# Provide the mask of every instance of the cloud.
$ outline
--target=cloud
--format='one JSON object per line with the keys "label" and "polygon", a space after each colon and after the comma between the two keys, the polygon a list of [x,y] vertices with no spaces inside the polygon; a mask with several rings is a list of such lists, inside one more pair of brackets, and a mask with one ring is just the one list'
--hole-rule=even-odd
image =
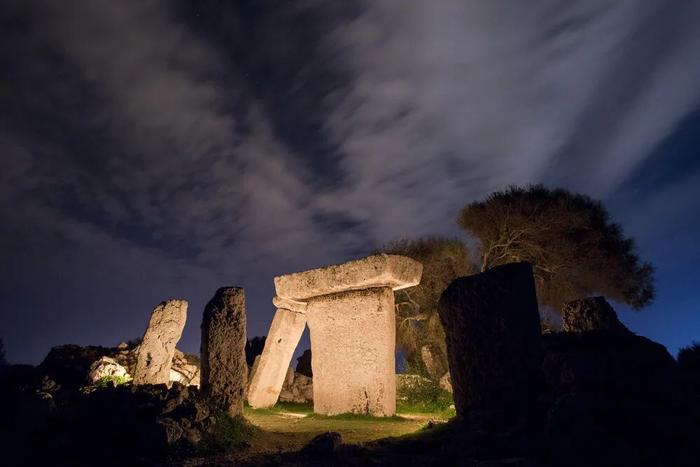
{"label": "cloud", "polygon": [[[249,8],[236,4],[85,0],[64,4],[39,0],[11,2],[0,16],[3,31],[15,45],[0,50],[0,64],[10,73],[0,79],[0,104],[9,117],[0,121],[0,144],[4,169],[0,176],[0,245],[7,267],[0,273],[11,292],[4,306],[15,326],[28,316],[49,316],[51,303],[67,314],[81,303],[81,289],[90,289],[90,318],[111,322],[127,307],[137,329],[157,295],[186,293],[198,308],[219,285],[234,284],[249,287],[254,333],[264,332],[270,310],[271,276],[361,256],[395,237],[455,233],[454,215],[465,203],[511,183],[542,182],[561,185],[609,198],[700,100],[700,36],[694,26],[700,18],[698,5],[589,2],[574,5],[566,2],[513,3],[436,1],[260,2]],[[50,285],[45,297],[31,306],[20,297],[38,280]],[[196,347],[196,331],[190,330],[189,345]],[[70,341],[70,325],[62,336]]]}

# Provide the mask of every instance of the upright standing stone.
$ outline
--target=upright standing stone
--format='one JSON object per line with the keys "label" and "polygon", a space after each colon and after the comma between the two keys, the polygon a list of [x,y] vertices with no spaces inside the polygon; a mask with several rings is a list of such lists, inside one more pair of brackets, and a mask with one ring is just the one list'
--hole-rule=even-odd
{"label": "upright standing stone", "polygon": [[315,412],[328,415],[344,413],[363,413],[378,416],[390,416],[395,414],[396,403],[395,350],[395,320],[394,293],[390,287],[379,287],[338,293],[317,297],[309,300],[308,322],[310,330],[312,358],[314,407]]}
{"label": "upright standing stone", "polygon": [[294,304],[276,299],[275,302],[279,307],[276,312],[266,339],[264,348],[260,358],[256,361],[248,390],[248,401],[251,407],[257,408],[273,406],[277,401],[281,390],[295,349],[300,339],[306,324],[306,304]]}
{"label": "upright standing stone", "polygon": [[448,358],[456,408],[459,417],[482,422],[490,426],[509,423],[520,415],[530,400],[538,380],[541,361],[541,335],[538,308],[532,269],[529,263],[513,263],[496,267],[483,273],[457,279],[448,286],[439,300],[438,309],[447,339]]}
{"label": "upright standing stone", "polygon": [[139,347],[134,375],[134,384],[169,384],[171,367],[176,345],[180,338],[185,325],[188,303],[184,300],[173,299],[161,303],[153,311],[146,331]]}
{"label": "upright standing stone", "polygon": [[247,383],[248,371],[245,352],[246,336],[245,294],[243,288],[233,287],[225,287],[217,290],[214,296],[205,307],[201,328],[201,389],[211,405],[219,408],[232,416],[242,415],[244,395]]}

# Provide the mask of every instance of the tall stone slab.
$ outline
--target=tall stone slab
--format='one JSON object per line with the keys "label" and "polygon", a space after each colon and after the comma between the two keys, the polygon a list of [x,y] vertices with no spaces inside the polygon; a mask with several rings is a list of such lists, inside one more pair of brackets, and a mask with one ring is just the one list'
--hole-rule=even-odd
{"label": "tall stone slab", "polygon": [[489,426],[509,424],[525,411],[538,382],[541,360],[541,335],[537,300],[532,269],[529,263],[514,263],[496,267],[483,273],[457,279],[451,283],[443,293],[438,304],[438,309],[447,339],[448,358],[455,402],[458,417]]}
{"label": "tall stone slab", "polygon": [[248,369],[245,356],[246,334],[245,294],[243,288],[233,287],[219,288],[205,308],[201,328],[201,389],[211,405],[220,409],[232,416],[242,416],[244,395],[248,377]]}
{"label": "tall stone slab", "polygon": [[188,302],[184,300],[172,299],[160,303],[153,311],[146,331],[139,347],[133,381],[135,385],[146,384],[169,384],[171,367],[176,345],[180,338],[186,321]]}
{"label": "tall stone slab", "polygon": [[321,296],[310,299],[307,314],[311,340],[313,380],[314,412],[329,415],[351,412],[369,414],[376,416],[390,416],[395,414],[396,403],[395,352],[395,321],[394,294],[391,287],[376,287]]}
{"label": "tall stone slab", "polygon": [[297,304],[276,298],[275,302],[279,307],[275,314],[265,342],[263,352],[256,361],[251,377],[247,395],[250,406],[254,408],[272,407],[277,401],[281,390],[293,355],[306,325],[306,304]]}
{"label": "tall stone slab", "polygon": [[252,406],[269,406],[276,402],[294,347],[276,350],[277,338],[287,336],[280,329],[284,327],[296,341],[305,327],[297,321],[290,325],[277,324],[290,319],[291,310],[303,316],[303,322],[309,326],[311,338],[314,404],[315,412],[328,415],[343,413],[365,413],[380,416],[389,416],[395,414],[395,324],[393,291],[417,285],[422,273],[422,265],[410,258],[394,255],[380,254],[342,264],[276,277],[275,281],[277,313],[269,335],[279,336],[272,339],[268,336],[263,357],[270,346],[267,361],[261,360],[253,379],[249,393],[249,401]]}

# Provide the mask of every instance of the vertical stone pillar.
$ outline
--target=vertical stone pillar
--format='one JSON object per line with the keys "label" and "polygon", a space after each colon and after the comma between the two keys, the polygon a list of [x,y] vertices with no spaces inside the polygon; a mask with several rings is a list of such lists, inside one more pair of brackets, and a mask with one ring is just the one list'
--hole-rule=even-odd
{"label": "vertical stone pillar", "polygon": [[532,269],[529,263],[513,263],[496,267],[480,274],[459,278],[452,282],[442,294],[438,304],[438,309],[447,339],[448,358],[455,402],[458,417],[465,418],[486,428],[511,424],[526,410],[538,382],[541,362],[541,335],[538,308]]}
{"label": "vertical stone pillar", "polygon": [[233,287],[219,288],[205,308],[201,328],[201,389],[211,405],[217,407],[232,416],[242,415],[245,389],[247,384],[247,367],[245,354],[246,332],[245,295],[243,288]]}
{"label": "vertical stone pillar", "polygon": [[133,381],[135,385],[146,384],[169,384],[170,371],[176,345],[180,338],[185,325],[188,303],[184,300],[168,300],[159,304],[153,311],[146,331],[139,347]]}
{"label": "vertical stone pillar", "polygon": [[251,407],[256,408],[272,407],[277,401],[294,352],[304,330],[306,323],[305,304],[282,300],[276,297],[274,302],[278,307],[266,339],[263,351],[252,375],[248,389],[248,401]]}
{"label": "vertical stone pillar", "polygon": [[309,298],[307,315],[311,338],[313,379],[314,411],[321,414],[330,415],[350,412],[370,414],[376,416],[390,416],[395,414],[396,405],[395,396],[395,320],[394,295],[391,287],[376,287]]}

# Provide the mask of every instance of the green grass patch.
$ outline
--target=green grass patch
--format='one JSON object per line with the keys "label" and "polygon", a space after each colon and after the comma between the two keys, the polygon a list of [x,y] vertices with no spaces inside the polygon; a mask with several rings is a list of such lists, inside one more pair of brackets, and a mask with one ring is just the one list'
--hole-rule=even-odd
{"label": "green grass patch", "polygon": [[186,452],[179,452],[188,456],[197,455],[209,455],[214,453],[225,452],[242,449],[248,446],[251,439],[260,429],[250,423],[242,417],[232,417],[222,412],[215,415],[215,422],[211,430],[203,436],[200,442],[195,445],[190,447]]}
{"label": "green grass patch", "polygon": [[323,415],[314,413],[310,413],[306,418],[318,420],[327,420],[331,421],[336,420],[355,421],[379,423],[396,422],[405,422],[407,419],[397,415],[388,417],[374,416],[367,414],[346,413],[334,415]]}
{"label": "green grass patch", "polygon": [[95,386],[99,388],[104,388],[110,386],[117,386],[125,384],[133,380],[130,376],[120,376],[112,375],[110,376],[104,376],[94,383]]}

